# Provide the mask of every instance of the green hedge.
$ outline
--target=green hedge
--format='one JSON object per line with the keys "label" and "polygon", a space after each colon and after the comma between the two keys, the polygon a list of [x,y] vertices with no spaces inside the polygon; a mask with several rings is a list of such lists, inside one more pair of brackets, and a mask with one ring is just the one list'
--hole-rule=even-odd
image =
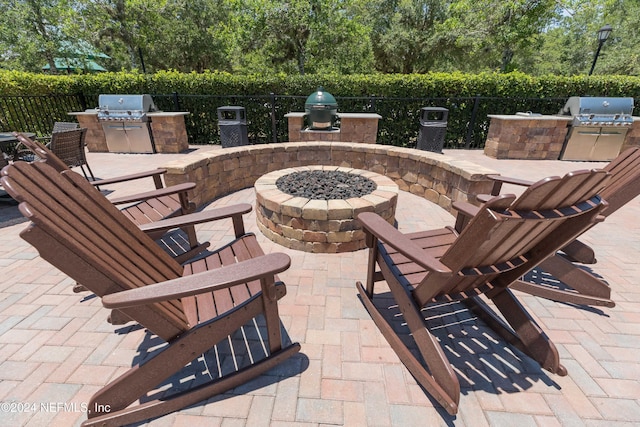
{"label": "green hedge", "polygon": [[253,95],[275,93],[282,95],[303,95],[311,93],[321,84],[335,96],[346,97],[374,96],[407,98],[414,97],[470,97],[479,96],[496,97],[563,98],[574,95],[613,96],[640,97],[640,78],[628,76],[583,76],[565,77],[557,76],[533,77],[517,72],[505,74],[493,73],[472,74],[452,73],[438,73],[403,75],[304,75],[245,76],[218,72],[188,73],[165,71],[154,74],[146,74],[126,72],[53,76],[49,75],[0,70],[0,94],[5,95],[33,95],[95,93],[173,93],[203,95]]}
{"label": "green hedge", "polygon": [[[418,136],[420,107],[437,106],[449,108],[445,148],[483,147],[489,124],[488,114],[513,114],[518,111],[531,111],[547,114],[556,114],[569,96],[619,96],[640,98],[640,78],[627,76],[585,76],[563,77],[557,76],[535,77],[516,72],[507,74],[491,73],[476,74],[438,73],[407,75],[300,75],[245,76],[218,72],[188,73],[165,71],[154,74],[131,73],[127,72],[57,76],[0,70],[0,107],[13,109],[11,119],[1,111],[2,128],[28,128],[43,133],[71,109],[61,102],[51,111],[32,113],[32,107],[15,106],[18,100],[2,104],[1,97],[34,95],[57,97],[81,94],[87,108],[97,107],[97,95],[101,93],[150,93],[160,109],[174,112],[176,108],[192,113],[186,118],[190,144],[220,143],[217,128],[216,108],[225,105],[240,105],[246,108],[250,141],[254,143],[288,140],[285,113],[304,110],[304,98],[321,86],[334,95],[342,112],[376,112],[382,116],[379,126],[378,143],[401,146],[413,146]],[[276,94],[275,111],[276,122],[275,137],[271,113],[271,93]],[[28,126],[14,118],[20,114],[33,116]],[[179,94],[179,107],[172,94]],[[47,114],[46,120],[40,117],[43,113]]]}

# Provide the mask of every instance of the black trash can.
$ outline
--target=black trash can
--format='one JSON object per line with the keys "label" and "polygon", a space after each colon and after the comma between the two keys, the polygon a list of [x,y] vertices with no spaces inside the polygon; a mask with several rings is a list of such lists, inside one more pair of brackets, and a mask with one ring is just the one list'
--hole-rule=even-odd
{"label": "black trash can", "polygon": [[220,134],[221,144],[223,148],[249,145],[246,118],[245,108],[237,106],[224,106],[217,109],[219,130]]}
{"label": "black trash can", "polygon": [[448,109],[440,107],[425,107],[421,109],[420,120],[420,130],[417,145],[417,149],[427,151],[435,152],[441,154],[444,146],[448,117]]}

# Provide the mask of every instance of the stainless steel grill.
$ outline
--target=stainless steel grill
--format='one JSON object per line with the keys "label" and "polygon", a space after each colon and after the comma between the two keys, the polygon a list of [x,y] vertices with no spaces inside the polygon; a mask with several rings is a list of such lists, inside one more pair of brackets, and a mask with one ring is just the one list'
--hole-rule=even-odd
{"label": "stainless steel grill", "polygon": [[577,160],[608,161],[614,159],[619,153],[625,139],[628,129],[633,123],[632,113],[634,105],[634,98],[592,97],[570,97],[560,112],[561,115],[573,115],[563,149],[560,155],[561,160]]}
{"label": "stainless steel grill", "polygon": [[140,153],[152,153],[156,152],[150,125],[150,121],[147,113],[158,111],[150,95],[131,95],[103,94],[99,96],[98,119],[102,124],[107,145],[110,152]]}

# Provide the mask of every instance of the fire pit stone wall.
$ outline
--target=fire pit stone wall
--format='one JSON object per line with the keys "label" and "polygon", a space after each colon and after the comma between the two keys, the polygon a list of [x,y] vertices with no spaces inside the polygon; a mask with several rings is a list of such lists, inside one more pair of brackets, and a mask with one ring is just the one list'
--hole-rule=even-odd
{"label": "fire pit stone wall", "polygon": [[[259,178],[255,183],[257,224],[264,235],[278,244],[293,249],[316,253],[340,253],[366,248],[365,235],[356,217],[359,213],[368,211],[377,213],[389,222],[393,224],[397,202],[398,187],[391,179],[379,174],[363,170],[334,166],[307,166],[280,170],[269,173]],[[350,174],[363,176],[375,183],[376,188],[370,193],[357,197],[323,200],[297,196],[282,191],[277,185],[278,179],[303,171],[343,172]]]}
{"label": "fire pit stone wall", "polygon": [[307,142],[262,144],[211,150],[189,155],[162,165],[169,171],[165,174],[166,185],[173,185],[186,182],[196,182],[196,187],[189,195],[193,202],[201,206],[217,198],[254,185],[257,179],[269,172],[294,167],[313,165],[331,165],[371,171],[386,176],[395,182],[401,190],[423,197],[455,215],[453,202],[460,201],[478,204],[477,195],[490,193],[494,184],[486,175],[497,174],[495,170],[464,160],[457,160],[449,156],[420,150],[374,144],[313,141]]}

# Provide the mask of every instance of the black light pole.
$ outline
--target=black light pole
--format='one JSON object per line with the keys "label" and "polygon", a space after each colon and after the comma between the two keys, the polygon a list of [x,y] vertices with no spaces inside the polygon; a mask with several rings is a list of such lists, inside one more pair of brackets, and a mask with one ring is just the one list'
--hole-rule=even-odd
{"label": "black light pole", "polygon": [[601,28],[597,31],[598,43],[598,47],[596,51],[592,65],[588,75],[591,76],[593,72],[599,55],[602,47],[610,35],[612,31],[612,27],[607,24]]}

